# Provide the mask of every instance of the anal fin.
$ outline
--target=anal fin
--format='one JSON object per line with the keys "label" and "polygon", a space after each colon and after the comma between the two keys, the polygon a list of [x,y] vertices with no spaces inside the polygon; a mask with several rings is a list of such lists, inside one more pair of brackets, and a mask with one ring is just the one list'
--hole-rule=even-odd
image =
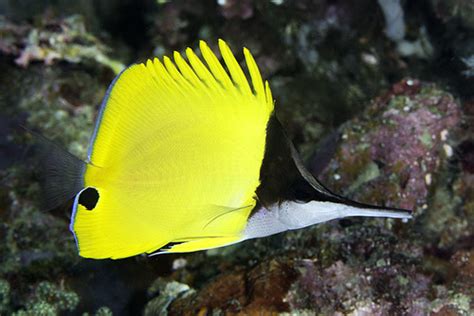
{"label": "anal fin", "polygon": [[149,256],[172,253],[184,253],[215,248],[226,246],[235,243],[239,242],[243,238],[240,236],[228,236],[224,237],[204,237],[182,242],[178,241],[174,241],[167,244],[167,245],[156,252],[149,254]]}

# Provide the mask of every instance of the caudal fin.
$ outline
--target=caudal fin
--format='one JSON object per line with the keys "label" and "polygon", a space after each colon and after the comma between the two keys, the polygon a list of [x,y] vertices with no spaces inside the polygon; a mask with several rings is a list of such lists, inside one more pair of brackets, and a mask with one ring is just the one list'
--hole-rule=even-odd
{"label": "caudal fin", "polygon": [[48,210],[53,209],[72,199],[83,187],[83,174],[86,163],[63,148],[43,136],[22,126],[34,139],[33,154],[40,181],[43,203],[43,207]]}

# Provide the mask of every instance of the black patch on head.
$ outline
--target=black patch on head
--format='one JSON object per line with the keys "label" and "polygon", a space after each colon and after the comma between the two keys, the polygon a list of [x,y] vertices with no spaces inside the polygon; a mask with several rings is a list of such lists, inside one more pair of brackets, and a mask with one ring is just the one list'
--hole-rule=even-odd
{"label": "black patch on head", "polygon": [[293,201],[308,201],[314,198],[315,191],[307,181],[303,177],[299,171],[295,162],[292,156],[291,146],[291,142],[286,135],[280,123],[275,115],[272,115],[269,120],[266,131],[266,137],[265,152],[260,172],[260,184],[256,192],[259,204],[268,207],[273,204],[288,200]]}
{"label": "black patch on head", "polygon": [[93,210],[95,207],[99,199],[99,195],[98,191],[94,188],[90,187],[88,187],[80,193],[78,203],[83,206],[88,210]]}
{"label": "black patch on head", "polygon": [[411,211],[397,208],[383,206],[371,205],[357,202],[333,193],[317,180],[302,164],[301,159],[295,150],[293,145],[290,140],[286,135],[280,123],[274,114],[269,120],[266,131],[266,137],[265,152],[260,172],[260,184],[256,191],[258,202],[256,206],[252,211],[256,211],[261,206],[268,207],[272,204],[287,201],[299,201],[303,202],[316,201],[324,201],[348,205],[360,208],[377,209],[383,209],[389,211],[393,211],[411,213]]}

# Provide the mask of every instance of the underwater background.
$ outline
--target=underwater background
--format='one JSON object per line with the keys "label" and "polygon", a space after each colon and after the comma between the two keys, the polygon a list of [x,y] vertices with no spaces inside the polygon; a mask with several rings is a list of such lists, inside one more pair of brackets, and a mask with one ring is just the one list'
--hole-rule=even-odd
{"label": "underwater background", "polygon": [[[474,315],[474,2],[470,0],[292,0],[255,1],[247,0],[192,1],[120,0],[48,0],[26,1],[0,0],[0,315],[207,315],[275,313],[302,315]],[[218,249],[194,253],[131,258],[120,260],[90,260],[79,257],[69,228],[70,206],[47,211],[41,207],[37,170],[27,156],[33,140],[17,127],[21,125],[39,132],[84,159],[98,109],[109,83],[126,65],[196,47],[202,38],[216,51],[218,37],[227,41],[241,62],[243,45],[253,53],[264,77],[270,81],[279,117],[312,173],[334,191],[362,202],[414,209],[414,219],[407,222],[388,219],[349,218]]]}

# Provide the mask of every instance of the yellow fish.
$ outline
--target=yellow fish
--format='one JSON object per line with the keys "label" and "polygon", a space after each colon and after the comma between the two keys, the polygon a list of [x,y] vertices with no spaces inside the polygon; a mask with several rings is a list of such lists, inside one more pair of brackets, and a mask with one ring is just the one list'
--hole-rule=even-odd
{"label": "yellow fish", "polygon": [[[150,254],[188,252],[225,246],[253,238],[262,237],[346,216],[379,216],[399,218],[410,218],[410,211],[361,204],[333,194],[323,186],[305,169],[294,148],[279,125],[274,113],[274,102],[268,82],[264,82],[254,59],[248,49],[243,50],[248,76],[243,71],[226,43],[219,39],[219,48],[223,63],[218,59],[205,42],[200,42],[201,59],[188,47],[185,58],[175,51],[172,60],[166,57],[131,66],[118,75],[109,88],[102,104],[89,149],[87,161],[83,162],[69,154],[56,158],[48,190],[54,205],[74,196],[74,202],[70,228],[75,237],[80,255],[89,258],[122,258],[144,253]],[[56,150],[51,150],[49,155],[55,155]]]}

